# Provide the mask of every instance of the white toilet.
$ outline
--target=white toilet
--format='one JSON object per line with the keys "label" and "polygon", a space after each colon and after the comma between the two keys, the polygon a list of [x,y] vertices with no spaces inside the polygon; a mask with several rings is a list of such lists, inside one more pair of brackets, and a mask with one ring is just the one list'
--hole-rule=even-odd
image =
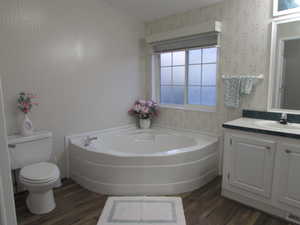
{"label": "white toilet", "polygon": [[32,136],[28,137],[14,136],[10,136],[8,140],[10,152],[12,169],[21,169],[20,171],[19,178],[20,182],[29,192],[26,202],[28,209],[34,214],[44,214],[53,210],[56,206],[52,188],[57,187],[60,182],[60,172],[58,168],[55,164],[49,162],[52,157],[52,133],[45,131],[41,132],[37,132]]}

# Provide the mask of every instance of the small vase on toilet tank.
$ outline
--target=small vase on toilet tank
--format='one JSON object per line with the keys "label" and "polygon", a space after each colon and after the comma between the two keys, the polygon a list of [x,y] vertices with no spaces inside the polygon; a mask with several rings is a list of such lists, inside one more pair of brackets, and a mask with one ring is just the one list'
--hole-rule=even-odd
{"label": "small vase on toilet tank", "polygon": [[141,129],[149,129],[151,126],[151,119],[149,118],[147,119],[139,119],[139,125]]}
{"label": "small vase on toilet tank", "polygon": [[33,135],[33,131],[34,131],[32,122],[31,121],[28,116],[28,113],[31,111],[32,107],[38,105],[38,103],[34,102],[33,103],[33,99],[37,98],[37,96],[31,93],[20,92],[17,101],[17,107],[24,115],[23,121],[22,121],[20,129],[20,132],[22,136],[29,136]]}
{"label": "small vase on toilet tank", "polygon": [[21,135],[24,136],[29,136],[33,135],[34,131],[33,125],[31,120],[29,118],[27,114],[24,114],[24,118],[22,122],[21,129]]}

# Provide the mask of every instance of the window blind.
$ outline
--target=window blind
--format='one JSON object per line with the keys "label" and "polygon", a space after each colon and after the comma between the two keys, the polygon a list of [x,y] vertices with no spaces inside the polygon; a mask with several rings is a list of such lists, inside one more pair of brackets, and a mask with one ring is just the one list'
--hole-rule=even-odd
{"label": "window blind", "polygon": [[161,41],[152,43],[152,47],[154,52],[157,53],[168,51],[173,51],[175,50],[188,48],[201,47],[217,45],[218,43],[218,34],[220,34],[216,32],[212,32],[210,33],[193,35],[174,39]]}

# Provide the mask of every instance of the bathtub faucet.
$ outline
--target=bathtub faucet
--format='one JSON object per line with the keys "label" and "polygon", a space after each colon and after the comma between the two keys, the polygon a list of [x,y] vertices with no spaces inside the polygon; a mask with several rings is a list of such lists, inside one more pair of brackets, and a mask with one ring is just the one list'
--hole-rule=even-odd
{"label": "bathtub faucet", "polygon": [[90,145],[93,140],[98,140],[98,137],[93,137],[87,136],[84,140],[84,146],[87,147]]}

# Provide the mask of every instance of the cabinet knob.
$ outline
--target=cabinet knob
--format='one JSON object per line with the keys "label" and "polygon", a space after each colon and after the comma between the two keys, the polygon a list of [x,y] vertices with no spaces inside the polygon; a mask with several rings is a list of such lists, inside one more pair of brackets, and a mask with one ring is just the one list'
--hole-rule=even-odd
{"label": "cabinet knob", "polygon": [[292,153],[290,152],[292,151],[287,149],[284,151],[288,154]]}
{"label": "cabinet knob", "polygon": [[16,148],[16,145],[14,144],[8,144],[8,148]]}
{"label": "cabinet knob", "polygon": [[271,147],[270,146],[266,146],[267,151],[268,150],[271,150]]}

